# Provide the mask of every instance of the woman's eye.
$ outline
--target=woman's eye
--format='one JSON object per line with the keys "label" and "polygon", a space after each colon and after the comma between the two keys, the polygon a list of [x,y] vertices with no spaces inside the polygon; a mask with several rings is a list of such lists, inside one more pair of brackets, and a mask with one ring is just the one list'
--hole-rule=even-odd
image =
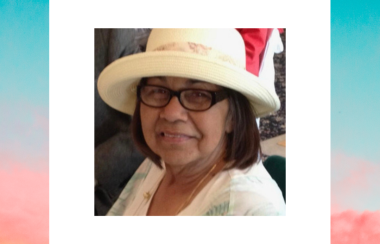
{"label": "woman's eye", "polygon": [[210,93],[203,91],[190,91],[186,93],[185,97],[187,101],[192,102],[197,102],[197,103],[201,102],[205,102],[211,100],[211,98],[212,98]]}
{"label": "woman's eye", "polygon": [[167,99],[167,98],[170,94],[168,90],[161,88],[154,88],[150,91],[149,95],[151,98],[156,99]]}
{"label": "woman's eye", "polygon": [[162,88],[154,87],[147,87],[146,92],[147,90],[147,94],[152,95],[164,95],[169,93],[168,90]]}
{"label": "woman's eye", "polygon": [[209,93],[208,92],[196,91],[194,92],[193,92],[190,94],[194,97],[198,97],[209,98],[211,97]]}
{"label": "woman's eye", "polygon": [[167,93],[167,90],[159,88],[155,88],[157,89],[153,89],[152,92],[158,94],[163,94]]}

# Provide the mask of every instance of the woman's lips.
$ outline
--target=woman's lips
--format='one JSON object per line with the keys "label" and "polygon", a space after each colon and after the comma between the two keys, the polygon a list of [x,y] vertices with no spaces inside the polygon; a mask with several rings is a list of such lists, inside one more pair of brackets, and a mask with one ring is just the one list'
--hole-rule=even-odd
{"label": "woman's lips", "polygon": [[163,132],[162,131],[161,136],[176,138],[184,137],[188,137],[188,136],[181,134],[175,134]]}
{"label": "woman's lips", "polygon": [[188,140],[192,138],[191,136],[184,134],[178,133],[166,132],[162,132],[161,131],[160,136],[164,141],[173,142],[183,142]]}

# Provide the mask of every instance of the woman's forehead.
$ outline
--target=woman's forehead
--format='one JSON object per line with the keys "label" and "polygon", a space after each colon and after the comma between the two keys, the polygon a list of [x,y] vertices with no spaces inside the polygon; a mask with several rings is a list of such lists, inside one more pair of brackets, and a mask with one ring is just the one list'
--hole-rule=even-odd
{"label": "woman's forehead", "polygon": [[148,79],[148,83],[150,84],[163,85],[177,87],[183,88],[183,87],[187,88],[188,87],[199,86],[207,88],[220,88],[217,85],[200,80],[193,79],[181,77],[161,76],[157,76],[159,77],[149,77]]}

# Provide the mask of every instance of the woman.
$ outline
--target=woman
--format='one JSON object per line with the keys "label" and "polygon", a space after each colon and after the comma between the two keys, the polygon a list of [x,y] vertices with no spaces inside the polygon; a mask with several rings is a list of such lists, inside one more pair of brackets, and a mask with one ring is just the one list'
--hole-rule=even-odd
{"label": "woman", "polygon": [[268,84],[245,70],[245,52],[244,41],[235,29],[154,29],[149,36],[146,53],[133,55],[117,60],[106,68],[99,77],[98,86],[100,95],[107,104],[122,112],[133,115],[132,130],[135,143],[147,157],[126,186],[108,215],[285,215],[285,204],[279,188],[266,171],[260,160],[261,151],[258,131],[255,119],[279,109],[279,101],[272,84]]}

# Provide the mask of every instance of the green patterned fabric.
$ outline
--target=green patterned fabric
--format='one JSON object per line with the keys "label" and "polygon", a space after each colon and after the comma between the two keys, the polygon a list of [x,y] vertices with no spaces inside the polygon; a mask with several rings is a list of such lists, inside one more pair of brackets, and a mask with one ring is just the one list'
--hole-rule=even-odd
{"label": "green patterned fabric", "polygon": [[[260,162],[250,168],[245,170],[232,169],[220,172],[203,188],[188,206],[177,215],[190,216],[224,216],[281,215],[285,215],[285,203],[280,190],[275,182],[265,169],[262,163]],[[165,174],[165,168],[159,169],[151,160],[146,159],[139,168],[123,190],[118,199],[107,214],[109,216],[134,215],[146,215],[150,204],[151,199]],[[149,197],[146,196],[148,192]]]}

